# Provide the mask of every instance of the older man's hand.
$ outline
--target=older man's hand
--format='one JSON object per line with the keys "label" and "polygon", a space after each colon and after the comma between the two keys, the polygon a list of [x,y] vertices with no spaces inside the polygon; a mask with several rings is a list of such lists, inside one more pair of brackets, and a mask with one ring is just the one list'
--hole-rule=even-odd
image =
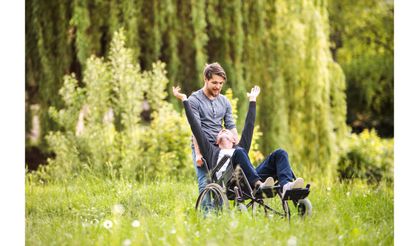
{"label": "older man's hand", "polygon": [[180,93],[181,88],[178,86],[174,87],[172,87],[173,92],[174,96],[183,101],[187,100],[187,98],[186,94]]}
{"label": "older man's hand", "polygon": [[251,90],[251,92],[249,93],[247,93],[247,95],[249,99],[249,101],[256,101],[257,96],[260,94],[260,87],[258,86],[254,86]]}

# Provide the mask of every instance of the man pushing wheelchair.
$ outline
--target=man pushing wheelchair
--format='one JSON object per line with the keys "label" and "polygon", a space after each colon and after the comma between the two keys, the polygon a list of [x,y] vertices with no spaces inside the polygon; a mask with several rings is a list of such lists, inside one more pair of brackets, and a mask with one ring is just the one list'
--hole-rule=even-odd
{"label": "man pushing wheelchair", "polygon": [[[273,152],[261,163],[255,168],[251,163],[248,154],[251,145],[256,115],[256,99],[260,92],[260,88],[255,85],[248,94],[249,102],[249,107],[246,118],[244,127],[240,141],[237,143],[233,133],[227,129],[222,129],[217,135],[215,145],[210,143],[203,130],[199,122],[195,117],[186,95],[181,93],[179,87],[173,87],[173,95],[183,102],[187,118],[194,136],[196,140],[203,158],[207,165],[209,172],[214,171],[218,163],[218,168],[224,168],[228,165],[219,165],[221,160],[228,160],[233,167],[239,166],[242,170],[253,191],[250,196],[254,198],[257,193],[261,190],[272,187],[281,189],[281,198],[284,198],[288,190],[301,190],[304,186],[304,180],[301,178],[296,178],[291,168],[289,161],[287,152],[279,148]],[[308,195],[308,186],[305,193]],[[277,186],[275,186],[275,180],[277,180]]]}

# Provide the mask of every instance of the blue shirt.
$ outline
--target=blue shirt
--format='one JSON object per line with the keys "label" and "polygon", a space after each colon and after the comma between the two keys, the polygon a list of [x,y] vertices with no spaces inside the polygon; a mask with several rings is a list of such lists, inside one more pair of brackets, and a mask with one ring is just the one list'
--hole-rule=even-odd
{"label": "blue shirt", "polygon": [[223,124],[226,129],[230,129],[236,128],[233,118],[231,105],[227,98],[224,95],[220,94],[218,96],[211,100],[205,95],[202,88],[197,91],[192,93],[188,99],[194,116],[197,120],[201,127],[206,137],[210,142],[210,143],[215,144],[217,135],[221,131]]}

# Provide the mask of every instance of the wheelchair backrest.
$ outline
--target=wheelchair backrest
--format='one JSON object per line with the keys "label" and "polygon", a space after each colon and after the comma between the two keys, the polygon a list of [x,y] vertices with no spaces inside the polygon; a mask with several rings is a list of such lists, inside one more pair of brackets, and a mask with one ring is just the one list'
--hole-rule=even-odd
{"label": "wheelchair backrest", "polygon": [[232,164],[230,155],[224,155],[214,168],[211,171],[210,175],[212,182],[218,183],[219,184],[223,186],[224,185],[230,180],[233,174],[234,170],[233,164]]}

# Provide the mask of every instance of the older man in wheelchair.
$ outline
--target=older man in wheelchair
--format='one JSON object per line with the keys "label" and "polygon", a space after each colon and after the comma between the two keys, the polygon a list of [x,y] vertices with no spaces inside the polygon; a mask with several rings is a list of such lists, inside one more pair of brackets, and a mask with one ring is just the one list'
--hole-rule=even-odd
{"label": "older man in wheelchair", "polygon": [[[232,132],[226,129],[221,130],[217,137],[217,146],[211,144],[205,136],[200,125],[193,114],[186,95],[181,93],[179,87],[173,87],[173,93],[178,99],[182,100],[188,121],[202,154],[208,173],[210,182],[200,194],[197,201],[196,208],[209,207],[221,209],[228,208],[229,203],[228,199],[235,201],[235,205],[242,209],[250,207],[254,208],[258,204],[264,207],[265,213],[269,210],[289,218],[290,212],[288,206],[287,200],[292,200],[297,207],[301,215],[307,215],[311,213],[311,204],[306,198],[309,192],[309,184],[304,189],[304,180],[301,178],[296,178],[291,168],[286,151],[281,149],[276,150],[269,155],[266,159],[255,168],[251,163],[248,154],[251,145],[256,115],[256,99],[260,92],[260,88],[256,85],[248,94],[249,102],[249,108],[246,117],[245,124],[239,144],[235,142]],[[273,197],[277,194],[280,197],[284,213],[279,212],[265,204],[264,199]],[[247,200],[251,201],[246,205],[243,203]]]}

